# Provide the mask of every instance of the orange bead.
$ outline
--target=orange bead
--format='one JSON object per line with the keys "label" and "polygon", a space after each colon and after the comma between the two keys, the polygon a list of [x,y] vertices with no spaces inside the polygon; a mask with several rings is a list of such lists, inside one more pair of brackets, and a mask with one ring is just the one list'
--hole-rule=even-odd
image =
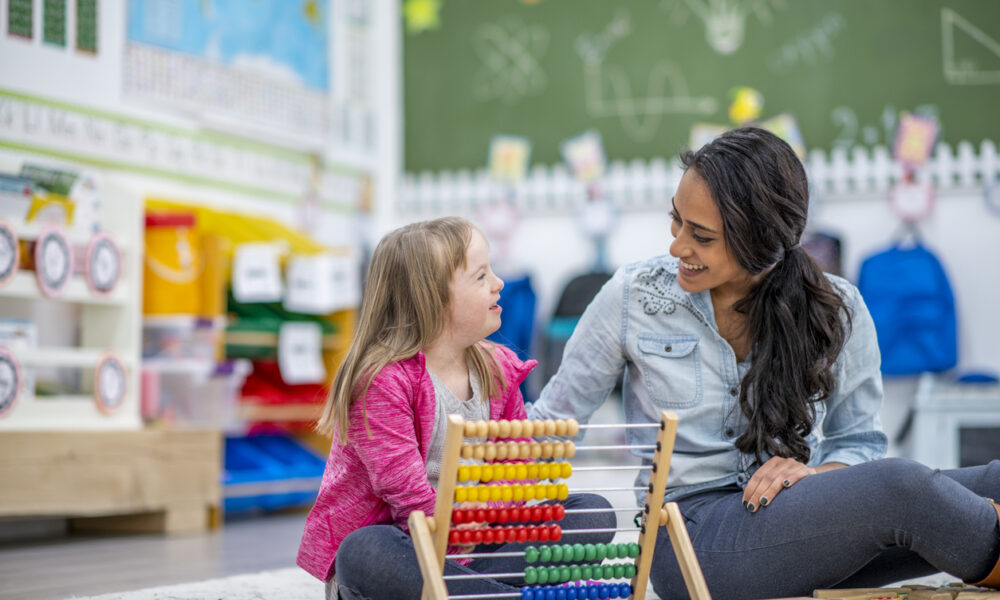
{"label": "orange bead", "polygon": [[462,444],[460,454],[462,458],[469,459],[473,457],[474,451],[473,446],[468,444]]}
{"label": "orange bead", "polygon": [[517,438],[522,436],[522,421],[518,420],[510,421],[510,437]]}
{"label": "orange bead", "polygon": [[556,425],[554,420],[549,419],[544,421],[544,435],[550,437],[555,435],[556,431]]}
{"label": "orange bead", "polygon": [[488,423],[488,438],[494,438],[498,437],[499,433],[499,422],[490,420]]}
{"label": "orange bead", "polygon": [[573,458],[575,456],[576,448],[575,443],[571,441],[565,441],[564,444],[564,453],[566,458],[569,459]]}
{"label": "orange bead", "polygon": [[541,443],[541,458],[552,458],[553,454],[553,442],[546,441]]}
{"label": "orange bead", "polygon": [[487,438],[488,428],[487,422],[483,421],[477,421],[476,424],[476,431],[477,437],[482,438]]}
{"label": "orange bead", "polygon": [[533,426],[532,421],[526,419],[522,421],[522,435],[525,437],[532,437],[534,429]]}
{"label": "orange bead", "polygon": [[570,437],[575,437],[579,432],[579,424],[577,420],[573,419],[569,419],[567,422],[567,430],[566,435]]}
{"label": "orange bead", "polygon": [[536,460],[542,456],[542,451],[541,444],[537,442],[533,442],[530,444],[531,448],[530,458],[534,459]]}
{"label": "orange bead", "polygon": [[484,455],[485,460],[490,461],[496,460],[497,455],[497,451],[495,443],[487,443],[485,448]]}
{"label": "orange bead", "polygon": [[475,437],[476,433],[476,426],[475,422],[469,421],[464,423],[463,433],[464,437],[469,438]]}
{"label": "orange bead", "polygon": [[561,437],[566,436],[567,430],[567,424],[566,420],[560,419],[555,421],[555,435]]}
{"label": "orange bead", "polygon": [[500,420],[498,427],[499,433],[499,437],[504,438],[509,438],[511,434],[511,426],[510,421],[506,420]]}

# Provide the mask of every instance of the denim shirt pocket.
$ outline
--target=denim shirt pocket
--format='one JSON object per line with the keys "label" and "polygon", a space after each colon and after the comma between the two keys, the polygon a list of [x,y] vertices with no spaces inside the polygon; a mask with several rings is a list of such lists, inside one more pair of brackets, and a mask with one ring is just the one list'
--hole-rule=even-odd
{"label": "denim shirt pocket", "polygon": [[700,403],[703,395],[699,343],[699,337],[691,335],[675,335],[669,336],[650,334],[638,335],[639,358],[642,364],[643,377],[653,403],[664,408],[690,408]]}

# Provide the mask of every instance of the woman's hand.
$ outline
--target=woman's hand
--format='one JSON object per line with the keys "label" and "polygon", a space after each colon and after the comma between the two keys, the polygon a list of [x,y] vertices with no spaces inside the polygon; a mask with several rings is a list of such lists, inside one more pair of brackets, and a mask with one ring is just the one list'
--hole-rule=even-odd
{"label": "woman's hand", "polygon": [[816,474],[817,470],[791,458],[772,457],[763,464],[754,474],[744,489],[743,504],[750,512],[755,512],[759,509],[772,503],[780,492],[786,488],[790,487],[807,476]]}

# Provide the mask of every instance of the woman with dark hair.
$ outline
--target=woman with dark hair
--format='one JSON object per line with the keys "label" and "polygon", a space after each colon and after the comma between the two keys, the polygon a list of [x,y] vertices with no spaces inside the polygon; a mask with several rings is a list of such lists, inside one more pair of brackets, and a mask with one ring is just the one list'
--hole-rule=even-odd
{"label": "woman with dark hair", "polygon": [[[883,458],[888,445],[878,415],[882,400],[879,351],[872,319],[856,288],[841,278],[823,274],[799,244],[807,220],[808,185],[804,168],[787,143],[765,130],[750,127],[732,130],[695,152],[682,155],[685,171],[673,199],[670,254],[623,266],[603,288],[582,317],[567,346],[560,368],[528,411],[531,418],[575,418],[585,422],[603,404],[624,370],[623,402],[628,422],[654,422],[663,409],[675,410],[680,419],[665,500],[679,503],[709,588],[715,600],[809,595],[817,588],[877,586],[942,571],[979,584],[1000,587],[1000,506],[988,498],[1000,498],[1000,463],[940,472],[911,461]],[[660,533],[651,578],[655,591],[664,599],[686,595],[683,580],[665,531]],[[650,445],[655,434],[650,429],[627,429],[629,444]],[[636,485],[647,486],[649,470],[639,472]],[[648,463],[650,452],[637,453]]]}

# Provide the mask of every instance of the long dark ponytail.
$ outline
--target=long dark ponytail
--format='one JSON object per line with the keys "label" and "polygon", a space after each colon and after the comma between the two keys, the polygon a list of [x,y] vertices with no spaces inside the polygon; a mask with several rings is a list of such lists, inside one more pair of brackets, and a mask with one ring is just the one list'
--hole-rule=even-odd
{"label": "long dark ponytail", "polygon": [[770,132],[750,126],[726,132],[696,152],[687,152],[680,157],[685,167],[694,169],[706,182],[722,216],[724,237],[733,256],[752,276],[768,271],[734,309],[745,316],[747,333],[752,345],[753,361],[741,384],[739,405],[750,425],[736,443],[739,450],[755,455],[759,463],[764,453],[807,462],[811,453],[805,437],[811,432],[815,417],[814,403],[830,396],[835,386],[833,367],[848,334],[850,319],[845,303],[811,257],[798,245],[807,221],[809,193],[805,169],[788,144]]}

